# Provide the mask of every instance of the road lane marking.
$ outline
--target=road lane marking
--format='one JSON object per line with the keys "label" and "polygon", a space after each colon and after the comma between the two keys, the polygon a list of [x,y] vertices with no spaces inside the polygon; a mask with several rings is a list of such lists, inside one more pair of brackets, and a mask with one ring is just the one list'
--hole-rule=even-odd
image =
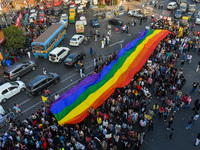
{"label": "road lane marking", "polygon": [[22,105],[32,99],[30,98],[26,100],[19,104],[18,103],[19,106]]}
{"label": "road lane marking", "polygon": [[[71,78],[77,75],[77,73],[74,73],[74,74],[67,78],[66,78],[60,82],[58,83],[62,83]],[[26,100],[19,104],[18,105],[20,106],[24,104],[34,98],[30,98]],[[94,65],[90,65],[85,68],[87,69],[93,66]],[[91,63],[90,62],[90,64],[91,64]]]}
{"label": "road lane marking", "polygon": [[124,38],[123,40],[116,42],[108,46],[111,47],[119,43],[119,44],[124,42]]}

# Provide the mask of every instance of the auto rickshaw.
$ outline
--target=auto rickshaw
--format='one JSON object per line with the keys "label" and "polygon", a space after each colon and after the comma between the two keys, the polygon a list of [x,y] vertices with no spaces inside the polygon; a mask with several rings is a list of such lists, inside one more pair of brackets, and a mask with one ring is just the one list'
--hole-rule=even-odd
{"label": "auto rickshaw", "polygon": [[75,23],[75,16],[74,15],[70,15],[69,18],[69,23]]}
{"label": "auto rickshaw", "polygon": [[63,8],[66,9],[68,8],[68,2],[63,2]]}
{"label": "auto rickshaw", "polygon": [[181,22],[181,26],[183,26],[183,27],[187,25],[188,23],[188,21],[189,17],[183,16]]}

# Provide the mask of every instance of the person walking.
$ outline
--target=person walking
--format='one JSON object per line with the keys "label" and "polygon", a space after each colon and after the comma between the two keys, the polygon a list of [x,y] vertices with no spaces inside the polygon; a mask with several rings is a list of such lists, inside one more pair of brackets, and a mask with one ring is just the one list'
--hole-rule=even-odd
{"label": "person walking", "polygon": [[170,130],[170,134],[168,138],[168,140],[172,140],[171,139],[174,134],[174,128],[171,128]]}
{"label": "person walking", "polygon": [[144,128],[145,127],[146,127],[147,122],[143,119],[141,119],[139,123],[140,123],[141,132],[143,132]]}
{"label": "person walking", "polygon": [[196,82],[193,83],[193,87],[191,91],[190,90],[190,94],[191,94],[195,91],[199,84],[197,80]]}
{"label": "person walking", "polygon": [[56,100],[59,98],[59,94],[57,92],[54,97],[55,101]]}
{"label": "person walking", "polygon": [[47,88],[45,91],[46,96],[49,98],[51,97],[50,92],[49,88],[48,90]]}
{"label": "person walking", "polygon": [[190,129],[194,120],[194,117],[190,117],[192,118],[190,119],[186,128],[186,130]]}
{"label": "person walking", "polygon": [[140,25],[142,25],[142,17],[140,17]]}
{"label": "person walking", "polygon": [[198,146],[198,145],[200,142],[200,132],[199,132],[196,137],[196,140],[194,145],[197,146]]}
{"label": "person walking", "polygon": [[27,53],[29,59],[31,59],[31,52],[29,50]]}
{"label": "person walking", "polygon": [[147,131],[148,133],[151,129],[153,132],[153,125],[154,123],[152,119],[149,121],[148,131]]}
{"label": "person walking", "polygon": [[47,73],[47,72],[45,68],[43,68],[43,74],[46,75]]}
{"label": "person walking", "polygon": [[91,46],[90,51],[90,55],[92,59],[93,54],[93,50]]}
{"label": "person walking", "polygon": [[101,48],[104,48],[104,40],[102,40],[101,43]]}
{"label": "person walking", "polygon": [[179,101],[182,95],[182,92],[181,89],[176,91],[177,93],[176,98],[176,102],[178,99]]}
{"label": "person walking", "polygon": [[80,76],[81,78],[85,77],[83,65],[82,67],[81,65],[80,70]]}
{"label": "person walking", "polygon": [[94,67],[96,66],[98,61],[96,57],[95,56],[93,61]]}
{"label": "person walking", "polygon": [[200,68],[200,62],[199,60],[197,67],[196,72],[198,72]]}
{"label": "person walking", "polygon": [[188,96],[188,97],[185,103],[185,108],[189,108],[189,106],[191,102],[191,96]]}
{"label": "person walking", "polygon": [[173,122],[174,118],[174,116],[171,116],[169,121],[168,124],[167,130],[170,130],[170,127]]}

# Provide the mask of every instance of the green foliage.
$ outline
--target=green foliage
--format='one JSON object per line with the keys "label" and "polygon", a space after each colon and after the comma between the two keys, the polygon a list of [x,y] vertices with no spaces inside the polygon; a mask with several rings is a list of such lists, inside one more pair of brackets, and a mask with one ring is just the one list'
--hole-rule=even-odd
{"label": "green foliage", "polygon": [[98,4],[98,7],[101,8],[106,8],[104,7],[108,5],[105,4]]}
{"label": "green foliage", "polygon": [[12,25],[7,28],[3,29],[3,31],[6,41],[5,45],[4,45],[9,52],[13,52],[17,49],[23,47],[23,46],[25,43],[25,37],[23,33],[24,33],[24,31],[13,25]]}
{"label": "green foliage", "polygon": [[114,1],[113,4],[113,5],[117,5],[118,4],[118,0],[112,0]]}

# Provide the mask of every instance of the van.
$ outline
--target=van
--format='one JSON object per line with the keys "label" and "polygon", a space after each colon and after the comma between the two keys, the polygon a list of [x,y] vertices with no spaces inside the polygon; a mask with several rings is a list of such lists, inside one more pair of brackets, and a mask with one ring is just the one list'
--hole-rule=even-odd
{"label": "van", "polygon": [[14,64],[14,65],[8,68],[4,71],[4,77],[8,80],[20,80],[21,77],[32,70],[35,70],[36,69],[36,65],[35,62],[28,60],[26,60],[26,61]]}
{"label": "van", "polygon": [[26,93],[31,97],[35,95],[41,95],[44,90],[54,85],[55,84],[59,83],[60,77],[58,74],[50,72],[51,73],[49,73],[45,75],[39,75],[35,77],[29,81],[26,87]]}
{"label": "van", "polygon": [[57,62],[61,63],[62,60],[69,54],[70,50],[69,48],[65,47],[57,47],[49,53],[49,61],[53,62]]}

